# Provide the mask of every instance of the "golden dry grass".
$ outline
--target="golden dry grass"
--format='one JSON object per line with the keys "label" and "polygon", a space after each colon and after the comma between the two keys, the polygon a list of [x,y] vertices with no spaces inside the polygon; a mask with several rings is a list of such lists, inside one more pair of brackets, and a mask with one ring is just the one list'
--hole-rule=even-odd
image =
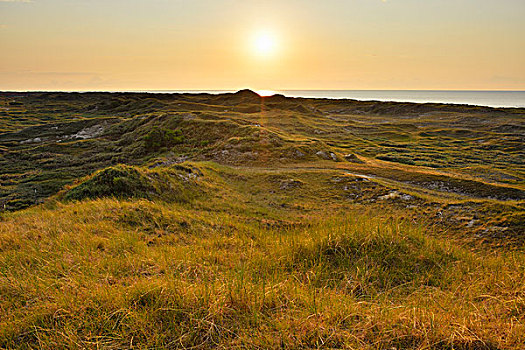
{"label": "golden dry grass", "polygon": [[291,348],[409,349],[520,349],[525,341],[525,259],[522,253],[476,253],[442,240],[427,237],[425,227],[415,226],[394,218],[384,219],[342,213],[323,219],[303,218],[298,225],[243,219],[241,213],[193,209],[189,206],[161,204],[145,200],[123,201],[101,199],[69,204],[56,203],[54,208],[36,208],[3,217],[0,227],[0,346],[8,348]]}

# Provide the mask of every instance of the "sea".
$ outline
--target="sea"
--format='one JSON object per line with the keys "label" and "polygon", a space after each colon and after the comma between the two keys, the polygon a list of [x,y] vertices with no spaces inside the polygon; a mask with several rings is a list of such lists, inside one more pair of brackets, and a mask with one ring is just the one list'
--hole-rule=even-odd
{"label": "sea", "polygon": [[[260,94],[266,96],[274,94],[282,94],[289,97],[325,98],[338,99],[352,99],[364,101],[389,101],[400,102],[433,103],[462,104],[495,107],[525,107],[525,91],[472,91],[458,90],[454,91],[438,90],[254,90]],[[146,92],[179,93],[209,93],[216,94],[236,91],[232,90],[157,90]]]}

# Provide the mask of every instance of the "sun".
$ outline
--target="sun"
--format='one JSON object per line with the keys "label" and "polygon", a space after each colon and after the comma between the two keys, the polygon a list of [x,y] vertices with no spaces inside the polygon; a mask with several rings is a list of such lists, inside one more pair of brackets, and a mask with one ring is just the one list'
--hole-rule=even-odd
{"label": "sun", "polygon": [[272,33],[268,32],[259,32],[254,36],[253,47],[255,53],[259,56],[267,57],[275,54],[277,45],[275,37]]}

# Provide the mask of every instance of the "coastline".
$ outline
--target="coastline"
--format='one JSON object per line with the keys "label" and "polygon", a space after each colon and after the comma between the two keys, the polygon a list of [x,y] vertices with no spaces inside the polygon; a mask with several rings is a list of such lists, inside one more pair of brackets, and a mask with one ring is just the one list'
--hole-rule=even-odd
{"label": "coastline", "polygon": [[[424,103],[439,104],[464,105],[497,108],[525,108],[525,91],[498,90],[493,91],[487,90],[304,90],[289,89],[285,90],[254,90],[265,97],[275,94],[280,94],[287,97],[298,98],[330,99],[343,100],[352,100],[366,102],[393,102],[426,104]],[[137,93],[160,94],[206,94],[217,95],[234,93],[238,90],[199,90],[188,89],[184,90],[96,90],[92,91],[88,90],[34,91],[0,91],[2,93],[54,92],[75,93]]]}
{"label": "coastline", "polygon": [[[525,91],[478,91],[456,90],[254,90],[262,96],[260,97],[269,98],[275,95],[283,95],[289,98],[308,99],[321,99],[370,103],[389,103],[422,105],[484,108],[503,109],[525,109]],[[10,95],[25,94],[56,94],[60,93],[99,94],[137,94],[160,95],[217,95],[215,96],[234,94],[238,90],[158,90],[86,91],[4,91],[0,90],[0,94]]]}

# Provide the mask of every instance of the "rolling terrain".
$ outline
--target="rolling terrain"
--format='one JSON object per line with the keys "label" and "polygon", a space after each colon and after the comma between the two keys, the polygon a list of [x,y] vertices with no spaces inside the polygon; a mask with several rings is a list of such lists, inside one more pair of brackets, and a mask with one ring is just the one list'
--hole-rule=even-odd
{"label": "rolling terrain", "polygon": [[0,348],[317,348],[386,349],[521,349],[525,341],[525,154],[525,109],[494,108],[457,105],[293,98],[277,95],[263,98],[248,89],[232,94],[68,93],[0,93]]}

